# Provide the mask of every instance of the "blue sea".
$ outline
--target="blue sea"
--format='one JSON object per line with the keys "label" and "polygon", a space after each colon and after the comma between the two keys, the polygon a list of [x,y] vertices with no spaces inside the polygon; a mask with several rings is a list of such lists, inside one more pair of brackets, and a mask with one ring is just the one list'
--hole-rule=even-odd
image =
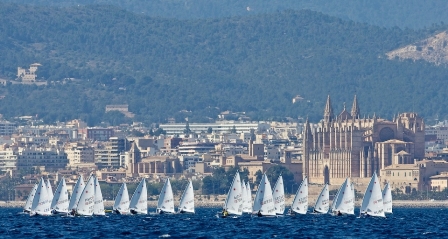
{"label": "blue sea", "polygon": [[[133,215],[125,216],[109,214],[105,217],[65,217],[61,216],[43,217],[31,217],[26,214],[21,214],[21,208],[0,208],[0,238],[120,238],[448,238],[448,229],[446,221],[448,212],[448,208],[420,208],[416,209],[404,208],[397,208],[385,218],[359,218],[355,216],[344,216],[318,215],[312,214],[271,218],[259,218],[246,215],[236,218],[217,218],[218,208],[196,208],[196,214]],[[150,208],[150,213],[156,210]]]}

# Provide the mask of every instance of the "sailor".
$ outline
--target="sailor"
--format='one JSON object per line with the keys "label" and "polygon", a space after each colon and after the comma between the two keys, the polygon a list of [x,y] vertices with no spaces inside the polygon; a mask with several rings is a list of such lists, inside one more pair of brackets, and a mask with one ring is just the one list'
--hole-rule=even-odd
{"label": "sailor", "polygon": [[258,217],[262,217],[261,210],[259,210],[257,214]]}
{"label": "sailor", "polygon": [[223,217],[227,217],[228,215],[228,213],[226,209],[225,210],[224,208],[222,213]]}
{"label": "sailor", "polygon": [[337,216],[342,216],[342,214],[339,210],[337,213]]}
{"label": "sailor", "polygon": [[70,213],[72,216],[75,216],[75,212],[76,213],[75,209],[72,209]]}

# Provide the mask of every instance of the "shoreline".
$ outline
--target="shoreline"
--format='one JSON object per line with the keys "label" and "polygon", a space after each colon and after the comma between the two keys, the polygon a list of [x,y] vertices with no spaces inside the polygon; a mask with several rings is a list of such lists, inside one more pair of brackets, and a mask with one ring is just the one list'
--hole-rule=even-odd
{"label": "shoreline", "polygon": [[[393,202],[393,208],[433,208],[448,207],[448,200],[439,200],[441,201],[433,200],[434,201],[426,200],[397,200]],[[210,201],[195,201],[195,207],[200,208],[221,208],[225,202],[221,201]],[[0,201],[0,208],[19,208],[24,207],[25,201],[11,201],[7,202],[3,201]],[[111,208],[113,205],[113,201],[108,200],[103,202],[106,208]],[[148,201],[148,207],[153,208],[157,207],[157,201]],[[286,200],[286,208],[290,207],[292,203],[292,200]],[[360,208],[361,201],[359,200],[355,202],[355,207]],[[315,202],[310,200],[309,203],[309,207],[313,207]],[[178,201],[175,201],[175,207],[180,204]]]}

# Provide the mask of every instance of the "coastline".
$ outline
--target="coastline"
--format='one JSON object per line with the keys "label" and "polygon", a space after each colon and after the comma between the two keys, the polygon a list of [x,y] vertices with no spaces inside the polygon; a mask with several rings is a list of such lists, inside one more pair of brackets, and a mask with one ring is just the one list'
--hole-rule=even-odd
{"label": "coastline", "polygon": [[[393,201],[393,208],[433,208],[448,207],[448,200],[413,200],[397,200]],[[223,201],[212,201],[207,200],[203,201],[195,201],[195,207],[200,208],[221,208],[224,203]],[[3,201],[0,201],[0,208],[19,208],[24,207],[25,201],[11,201],[7,202]],[[113,201],[109,200],[103,202],[106,208],[111,208],[113,205]],[[148,207],[153,208],[157,207],[157,201],[148,201]],[[286,199],[286,207],[289,208],[293,200]],[[359,208],[362,200],[357,200],[354,207]],[[315,201],[309,201],[309,207],[313,207]],[[175,207],[180,204],[178,201],[175,201]]]}

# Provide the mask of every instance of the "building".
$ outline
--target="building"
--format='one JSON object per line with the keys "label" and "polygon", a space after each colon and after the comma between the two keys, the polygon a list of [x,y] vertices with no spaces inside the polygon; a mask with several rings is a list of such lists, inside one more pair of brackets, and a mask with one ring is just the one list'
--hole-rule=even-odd
{"label": "building", "polygon": [[79,143],[70,143],[65,146],[65,151],[67,155],[68,163],[69,166],[73,166],[75,167],[84,164],[94,164],[95,162],[94,157],[94,153],[95,151],[93,147],[83,144]]}
{"label": "building", "polygon": [[95,150],[95,165],[97,165],[99,169],[109,168],[112,169],[117,169],[121,167],[125,167],[124,159],[121,155],[125,153],[124,152],[129,150],[130,144],[125,138],[111,137],[109,141],[105,143],[96,149]]}
{"label": "building", "polygon": [[35,167],[43,168],[47,171],[56,171],[60,169],[64,169],[67,165],[68,161],[67,158],[67,154],[63,150],[53,149],[36,148],[20,148],[13,153],[17,155],[17,170],[22,170],[20,169],[28,170],[32,168],[37,168]]}
{"label": "building", "polygon": [[6,121],[0,121],[0,135],[2,136],[11,135],[15,133],[17,129],[17,125],[14,123],[13,123]]}
{"label": "building", "polygon": [[31,64],[29,69],[25,69],[20,67],[18,67],[18,71],[17,78],[25,82],[33,82],[36,80],[37,76],[36,71],[37,73],[38,67],[42,66],[42,65],[38,63],[35,63]]}
{"label": "building", "polygon": [[0,172],[3,174],[8,171],[12,171],[17,169],[17,154],[11,149],[6,149],[1,151],[0,152]]}
{"label": "building", "polygon": [[328,95],[324,113],[324,117],[315,130],[311,130],[310,123],[306,121],[303,136],[303,150],[304,174],[308,176],[310,183],[318,183],[341,184],[346,177],[359,178],[370,178],[374,172],[378,172],[385,167],[393,164],[393,160],[405,160],[404,163],[412,163],[414,159],[423,159],[425,154],[425,126],[422,118],[415,113],[402,113],[391,121],[374,116],[370,118],[360,118],[360,110],[355,96],[350,114],[344,106],[342,113],[335,117],[330,98]]}
{"label": "building", "polygon": [[129,112],[127,103],[123,105],[106,105],[105,112],[116,111],[123,113],[126,117],[131,118],[132,118],[136,115],[131,112]]}
{"label": "building", "polygon": [[108,141],[109,139],[110,138],[114,136],[114,132],[112,128],[98,128],[94,127],[92,128],[88,128],[80,129],[79,132],[80,133],[84,136],[82,137],[84,140],[89,139],[93,141]]}
{"label": "building", "polygon": [[[211,128],[213,132],[218,133],[228,133],[234,131],[237,133],[245,132],[247,133],[252,131],[250,130],[260,131],[264,131],[270,127],[270,125],[266,123],[261,122],[253,123],[240,122],[228,121],[223,122],[211,123],[188,123],[189,128],[192,133],[196,133],[207,132]],[[167,132],[165,134],[170,135],[183,134],[186,128],[186,124],[174,123],[176,124],[162,124],[158,126]]]}

